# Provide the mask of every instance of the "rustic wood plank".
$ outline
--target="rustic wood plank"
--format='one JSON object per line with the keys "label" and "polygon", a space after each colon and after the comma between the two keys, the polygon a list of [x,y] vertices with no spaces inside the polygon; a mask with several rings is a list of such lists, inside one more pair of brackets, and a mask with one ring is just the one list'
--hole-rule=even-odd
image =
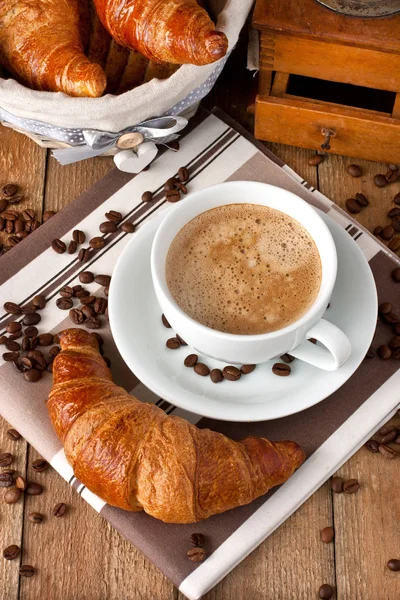
{"label": "rustic wood plank", "polygon": [[[339,470],[338,475],[346,479],[357,478],[361,485],[360,490],[354,495],[334,494],[335,543],[338,599],[368,599],[393,600],[400,597],[400,579],[397,573],[391,572],[386,566],[387,560],[399,557],[399,539],[400,497],[398,493],[399,471],[399,458],[390,461],[379,454],[373,454],[363,447]],[[400,414],[392,421],[400,428]]]}

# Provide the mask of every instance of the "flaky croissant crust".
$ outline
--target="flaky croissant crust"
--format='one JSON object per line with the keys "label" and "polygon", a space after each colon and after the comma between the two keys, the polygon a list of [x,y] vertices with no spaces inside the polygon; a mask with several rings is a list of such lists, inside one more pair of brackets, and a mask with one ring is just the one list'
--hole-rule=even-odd
{"label": "flaky croissant crust", "polygon": [[249,437],[237,442],[219,433],[206,429],[201,429],[178,417],[168,416],[157,406],[141,402],[113,383],[111,374],[100,354],[95,337],[81,329],[70,329],[60,334],[61,352],[53,362],[53,386],[47,404],[50,417],[57,434],[63,443],[66,456],[77,478],[93,492],[110,504],[131,511],[145,510],[149,514],[163,521],[173,523],[191,523],[250,502],[288,479],[305,459],[304,453],[296,443],[287,441],[274,443],[263,438]]}

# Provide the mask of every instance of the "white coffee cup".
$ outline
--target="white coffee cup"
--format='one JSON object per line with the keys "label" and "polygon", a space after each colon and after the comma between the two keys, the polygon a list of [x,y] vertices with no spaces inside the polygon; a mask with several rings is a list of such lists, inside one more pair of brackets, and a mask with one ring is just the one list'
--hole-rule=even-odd
{"label": "white coffee cup", "polygon": [[[337,256],[334,241],[328,228],[315,209],[295,195],[281,188],[257,182],[235,181],[208,187],[191,194],[168,213],[159,227],[152,245],[151,258],[151,269],[154,289],[162,311],[174,330],[198,353],[232,364],[259,364],[288,352],[293,356],[320,368],[331,371],[338,369],[348,358],[351,352],[351,345],[346,335],[336,326],[322,318],[329,302],[336,279],[337,267]],[[217,331],[198,322],[184,312],[177,304],[167,286],[165,270],[168,250],[177,233],[190,221],[198,215],[219,206],[244,203],[267,206],[287,214],[303,225],[314,241],[319,252],[322,268],[321,286],[317,297],[310,309],[298,320],[282,329],[264,334],[250,335],[239,335]],[[308,338],[315,338],[323,346],[310,343]]]}

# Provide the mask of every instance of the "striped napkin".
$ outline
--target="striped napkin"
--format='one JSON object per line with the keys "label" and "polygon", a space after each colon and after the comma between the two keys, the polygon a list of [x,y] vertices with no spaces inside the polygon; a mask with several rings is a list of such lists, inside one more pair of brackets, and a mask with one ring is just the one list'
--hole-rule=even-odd
{"label": "striped napkin", "polygon": [[[219,422],[187,414],[187,418],[201,427],[210,427],[238,439],[247,435],[261,435],[275,439],[293,439],[304,448],[309,458],[288,482],[251,504],[208,519],[201,524],[201,531],[206,535],[208,557],[203,563],[195,564],[186,559],[189,536],[200,526],[164,524],[143,513],[129,513],[110,506],[94,495],[76,478],[52,429],[43,400],[51,388],[51,377],[48,373],[36,384],[28,384],[11,364],[0,361],[0,414],[38,450],[87,502],[155,563],[190,600],[195,600],[207,592],[285,520],[320,486],[395,412],[399,401],[400,377],[398,361],[381,361],[376,359],[362,364],[346,384],[326,400],[298,414],[278,420],[258,423],[239,423]],[[105,248],[91,251],[88,261],[81,264],[76,255],[57,255],[50,247],[54,237],[70,241],[73,228],[82,229],[89,238],[98,235],[98,225],[108,210],[117,210],[140,227],[160,212],[171,209],[163,196],[163,183],[185,163],[190,171],[190,191],[227,180],[258,180],[286,188],[326,213],[348,231],[364,253],[374,274],[381,300],[395,301],[398,291],[389,274],[400,261],[358,224],[222,113],[215,110],[213,114],[202,112],[193,119],[181,142],[181,150],[176,153],[166,149],[147,171],[134,176],[114,170],[0,259],[0,307],[6,300],[26,305],[36,294],[44,294],[48,300],[39,327],[42,332],[59,330],[72,325],[65,311],[60,311],[55,304],[61,286],[79,284],[78,274],[84,270],[111,274],[118,257],[132,235],[120,231],[104,235]],[[111,358],[114,380],[142,400],[157,403],[170,414],[176,414],[175,406],[161,400],[139,382],[123,362],[113,342],[108,326],[104,325],[100,332],[105,339],[105,354]],[[0,336],[4,333],[9,316],[0,308]],[[139,199],[146,189],[154,192],[153,202],[144,204]],[[98,286],[94,283],[86,286],[94,294]]]}

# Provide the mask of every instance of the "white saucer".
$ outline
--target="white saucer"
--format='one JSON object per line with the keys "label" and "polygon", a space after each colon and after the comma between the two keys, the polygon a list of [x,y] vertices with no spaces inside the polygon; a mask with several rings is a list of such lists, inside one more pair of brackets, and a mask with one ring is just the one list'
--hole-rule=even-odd
{"label": "white saucer", "polygon": [[[283,417],[308,408],[330,395],[347,381],[362,361],[371,343],[375,331],[377,311],[377,296],[373,276],[364,255],[349,234],[327,216],[320,213],[332,233],[338,252],[338,275],[330,306],[325,317],[344,331],[351,341],[352,353],[345,365],[335,372],[325,372],[296,359],[291,365],[292,371],[290,377],[279,377],[270,372],[274,360],[258,366],[255,371],[236,382],[224,381],[216,385],[207,377],[202,377],[183,365],[184,358],[193,351],[187,346],[174,350],[167,349],[164,342],[175,334],[161,324],[161,313],[153,289],[150,268],[150,250],[155,233],[164,215],[157,216],[136,232],[120,256],[113,274],[109,297],[110,324],[115,342],[124,360],[141,382],[161,398],[190,412],[217,419],[233,421],[259,421]],[[224,364],[200,356],[199,361],[204,362],[211,368],[223,368]],[[184,339],[185,331],[178,332]]]}

